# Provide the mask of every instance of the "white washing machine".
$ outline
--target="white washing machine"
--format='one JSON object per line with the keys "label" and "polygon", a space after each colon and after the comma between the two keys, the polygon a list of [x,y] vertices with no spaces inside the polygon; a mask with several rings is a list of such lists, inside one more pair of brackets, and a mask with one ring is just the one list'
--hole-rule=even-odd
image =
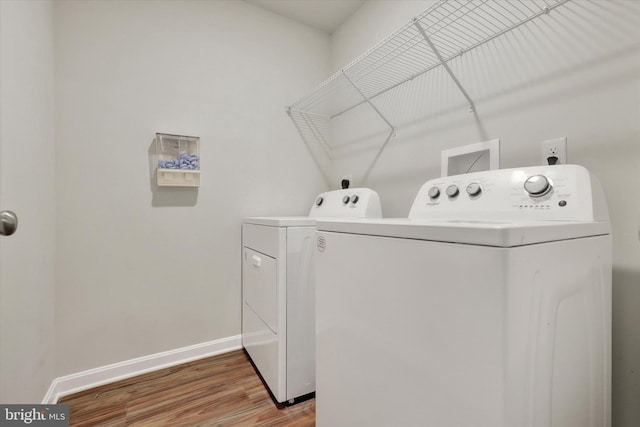
{"label": "white washing machine", "polygon": [[317,226],[316,282],[317,338],[317,368],[316,414],[318,427],[362,426],[507,427],[607,427],[611,422],[611,238],[607,206],[600,185],[587,170],[575,164],[492,171],[440,178],[426,183],[416,197],[408,219],[366,220],[319,220]]}
{"label": "white washing machine", "polygon": [[242,343],[276,401],[283,403],[292,403],[296,398],[315,392],[315,302],[313,246],[316,220],[321,217],[333,217],[356,218],[362,217],[381,218],[380,201],[377,192],[364,188],[355,188],[327,192],[319,195],[313,204],[308,217],[262,217],[244,218],[242,226]]}

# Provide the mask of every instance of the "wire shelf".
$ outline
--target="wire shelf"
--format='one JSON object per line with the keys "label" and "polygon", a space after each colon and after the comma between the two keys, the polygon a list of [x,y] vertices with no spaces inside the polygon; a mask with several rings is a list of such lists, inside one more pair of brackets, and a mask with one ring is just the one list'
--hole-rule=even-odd
{"label": "wire shelf", "polygon": [[323,136],[315,141],[330,151],[326,129],[331,119],[365,103],[370,104],[394,132],[393,126],[376,108],[373,102],[377,97],[442,65],[450,75],[473,109],[473,102],[446,63],[546,13],[571,0],[441,0],[344,67],[308,94],[291,105],[287,110],[304,139]]}

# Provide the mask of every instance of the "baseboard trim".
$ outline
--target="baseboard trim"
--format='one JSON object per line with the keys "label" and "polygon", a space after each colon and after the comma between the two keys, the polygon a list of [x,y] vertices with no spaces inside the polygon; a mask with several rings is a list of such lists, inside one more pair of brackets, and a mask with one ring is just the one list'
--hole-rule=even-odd
{"label": "baseboard trim", "polygon": [[241,341],[241,334],[221,339],[145,356],[57,378],[53,380],[41,404],[55,404],[61,397],[117,381],[180,364],[224,353],[242,348]]}

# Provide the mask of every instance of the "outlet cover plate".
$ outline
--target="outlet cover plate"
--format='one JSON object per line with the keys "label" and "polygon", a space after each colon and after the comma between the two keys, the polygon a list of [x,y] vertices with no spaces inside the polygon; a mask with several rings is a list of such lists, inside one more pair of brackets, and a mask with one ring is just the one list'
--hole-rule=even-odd
{"label": "outlet cover plate", "polygon": [[567,164],[567,137],[562,137],[544,141],[541,144],[541,165],[547,165],[549,164],[547,159],[552,156],[559,158],[556,164]]}

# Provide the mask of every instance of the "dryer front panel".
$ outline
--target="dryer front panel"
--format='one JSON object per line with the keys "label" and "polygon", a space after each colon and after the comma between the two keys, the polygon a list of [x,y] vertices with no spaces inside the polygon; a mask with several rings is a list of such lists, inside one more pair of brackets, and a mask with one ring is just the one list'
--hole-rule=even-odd
{"label": "dryer front panel", "polygon": [[277,270],[277,261],[273,258],[248,248],[243,247],[243,297],[245,301],[262,320],[274,333],[278,333],[278,313]]}
{"label": "dryer front panel", "polygon": [[286,400],[286,385],[284,381],[284,373],[280,361],[280,343],[279,338],[245,302],[242,311],[242,342],[245,349],[271,391],[279,402]]}

